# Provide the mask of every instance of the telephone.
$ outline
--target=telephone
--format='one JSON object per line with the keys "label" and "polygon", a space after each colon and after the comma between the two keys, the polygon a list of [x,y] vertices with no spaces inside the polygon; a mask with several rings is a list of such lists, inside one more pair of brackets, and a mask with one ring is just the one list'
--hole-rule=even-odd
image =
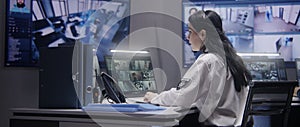
{"label": "telephone", "polygon": [[101,72],[101,75],[100,75],[102,79],[104,87],[105,87],[106,95],[108,98],[112,100],[116,103],[126,103],[125,97],[121,92],[120,88],[119,88],[117,83],[115,79],[108,74],[104,72]]}

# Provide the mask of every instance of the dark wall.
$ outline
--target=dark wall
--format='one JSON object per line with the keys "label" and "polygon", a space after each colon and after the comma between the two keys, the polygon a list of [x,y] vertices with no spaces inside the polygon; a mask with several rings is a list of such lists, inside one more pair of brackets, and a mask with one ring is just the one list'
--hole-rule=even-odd
{"label": "dark wall", "polygon": [[5,11],[6,0],[1,0],[0,3],[0,31],[1,29],[0,36],[0,87],[1,85],[0,94],[0,126],[3,127],[8,127],[9,125],[9,117],[11,116],[11,112],[8,110],[12,108],[25,107],[38,107],[38,81],[39,77],[38,68],[26,68],[4,67],[5,33],[4,34],[5,26],[5,17],[6,9]]}

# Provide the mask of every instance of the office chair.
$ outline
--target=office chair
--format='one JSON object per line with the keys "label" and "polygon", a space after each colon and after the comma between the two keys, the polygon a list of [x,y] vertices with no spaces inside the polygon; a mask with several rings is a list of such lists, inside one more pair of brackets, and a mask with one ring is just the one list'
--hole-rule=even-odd
{"label": "office chair", "polygon": [[289,112],[290,112],[293,93],[294,87],[299,84],[298,83],[297,81],[252,81],[254,82],[250,82],[250,87],[243,116],[242,123],[241,127],[245,127],[248,120],[248,117],[253,115],[258,116],[263,116],[282,115],[283,117],[283,123],[282,127],[287,127],[288,121]]}

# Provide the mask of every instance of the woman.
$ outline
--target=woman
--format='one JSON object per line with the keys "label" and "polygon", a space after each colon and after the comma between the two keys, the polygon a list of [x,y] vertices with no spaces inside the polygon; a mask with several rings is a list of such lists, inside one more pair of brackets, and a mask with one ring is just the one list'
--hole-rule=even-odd
{"label": "woman", "polygon": [[216,12],[210,11],[198,11],[189,17],[189,33],[188,38],[193,51],[199,51],[203,52],[189,69],[183,77],[178,87],[163,92],[159,94],[148,92],[145,96],[145,100],[155,104],[179,106],[186,108],[197,107],[200,112],[199,115],[198,120],[205,125],[214,126],[227,126],[240,125],[248,91],[247,85],[251,77],[243,63],[242,59],[239,57],[228,39],[225,35],[222,26],[222,21],[220,17]]}

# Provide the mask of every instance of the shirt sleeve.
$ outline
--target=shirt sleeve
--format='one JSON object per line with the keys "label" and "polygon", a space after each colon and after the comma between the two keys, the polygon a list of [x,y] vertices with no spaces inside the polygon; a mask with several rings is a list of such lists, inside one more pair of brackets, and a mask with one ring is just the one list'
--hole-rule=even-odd
{"label": "shirt sleeve", "polygon": [[199,117],[201,122],[205,121],[213,112],[216,108],[223,92],[225,84],[226,78],[226,69],[222,63],[218,62],[211,63],[207,63],[202,61],[197,61],[196,66],[192,66],[187,72],[183,78],[185,82],[180,84],[180,89],[173,88],[168,91],[164,91],[150,101],[153,103],[164,105],[179,106],[186,108],[197,107],[200,111],[200,115]]}
{"label": "shirt sleeve", "polygon": [[196,100],[197,95],[199,91],[200,85],[198,84],[202,84],[206,78],[207,77],[208,69],[207,65],[203,62],[201,62],[197,65],[195,65],[191,66],[182,79],[180,84],[178,85],[179,89],[173,88],[167,91],[165,91],[161,93],[157,96],[151,100],[151,103],[155,103],[163,105],[172,106],[179,106],[189,108]]}

